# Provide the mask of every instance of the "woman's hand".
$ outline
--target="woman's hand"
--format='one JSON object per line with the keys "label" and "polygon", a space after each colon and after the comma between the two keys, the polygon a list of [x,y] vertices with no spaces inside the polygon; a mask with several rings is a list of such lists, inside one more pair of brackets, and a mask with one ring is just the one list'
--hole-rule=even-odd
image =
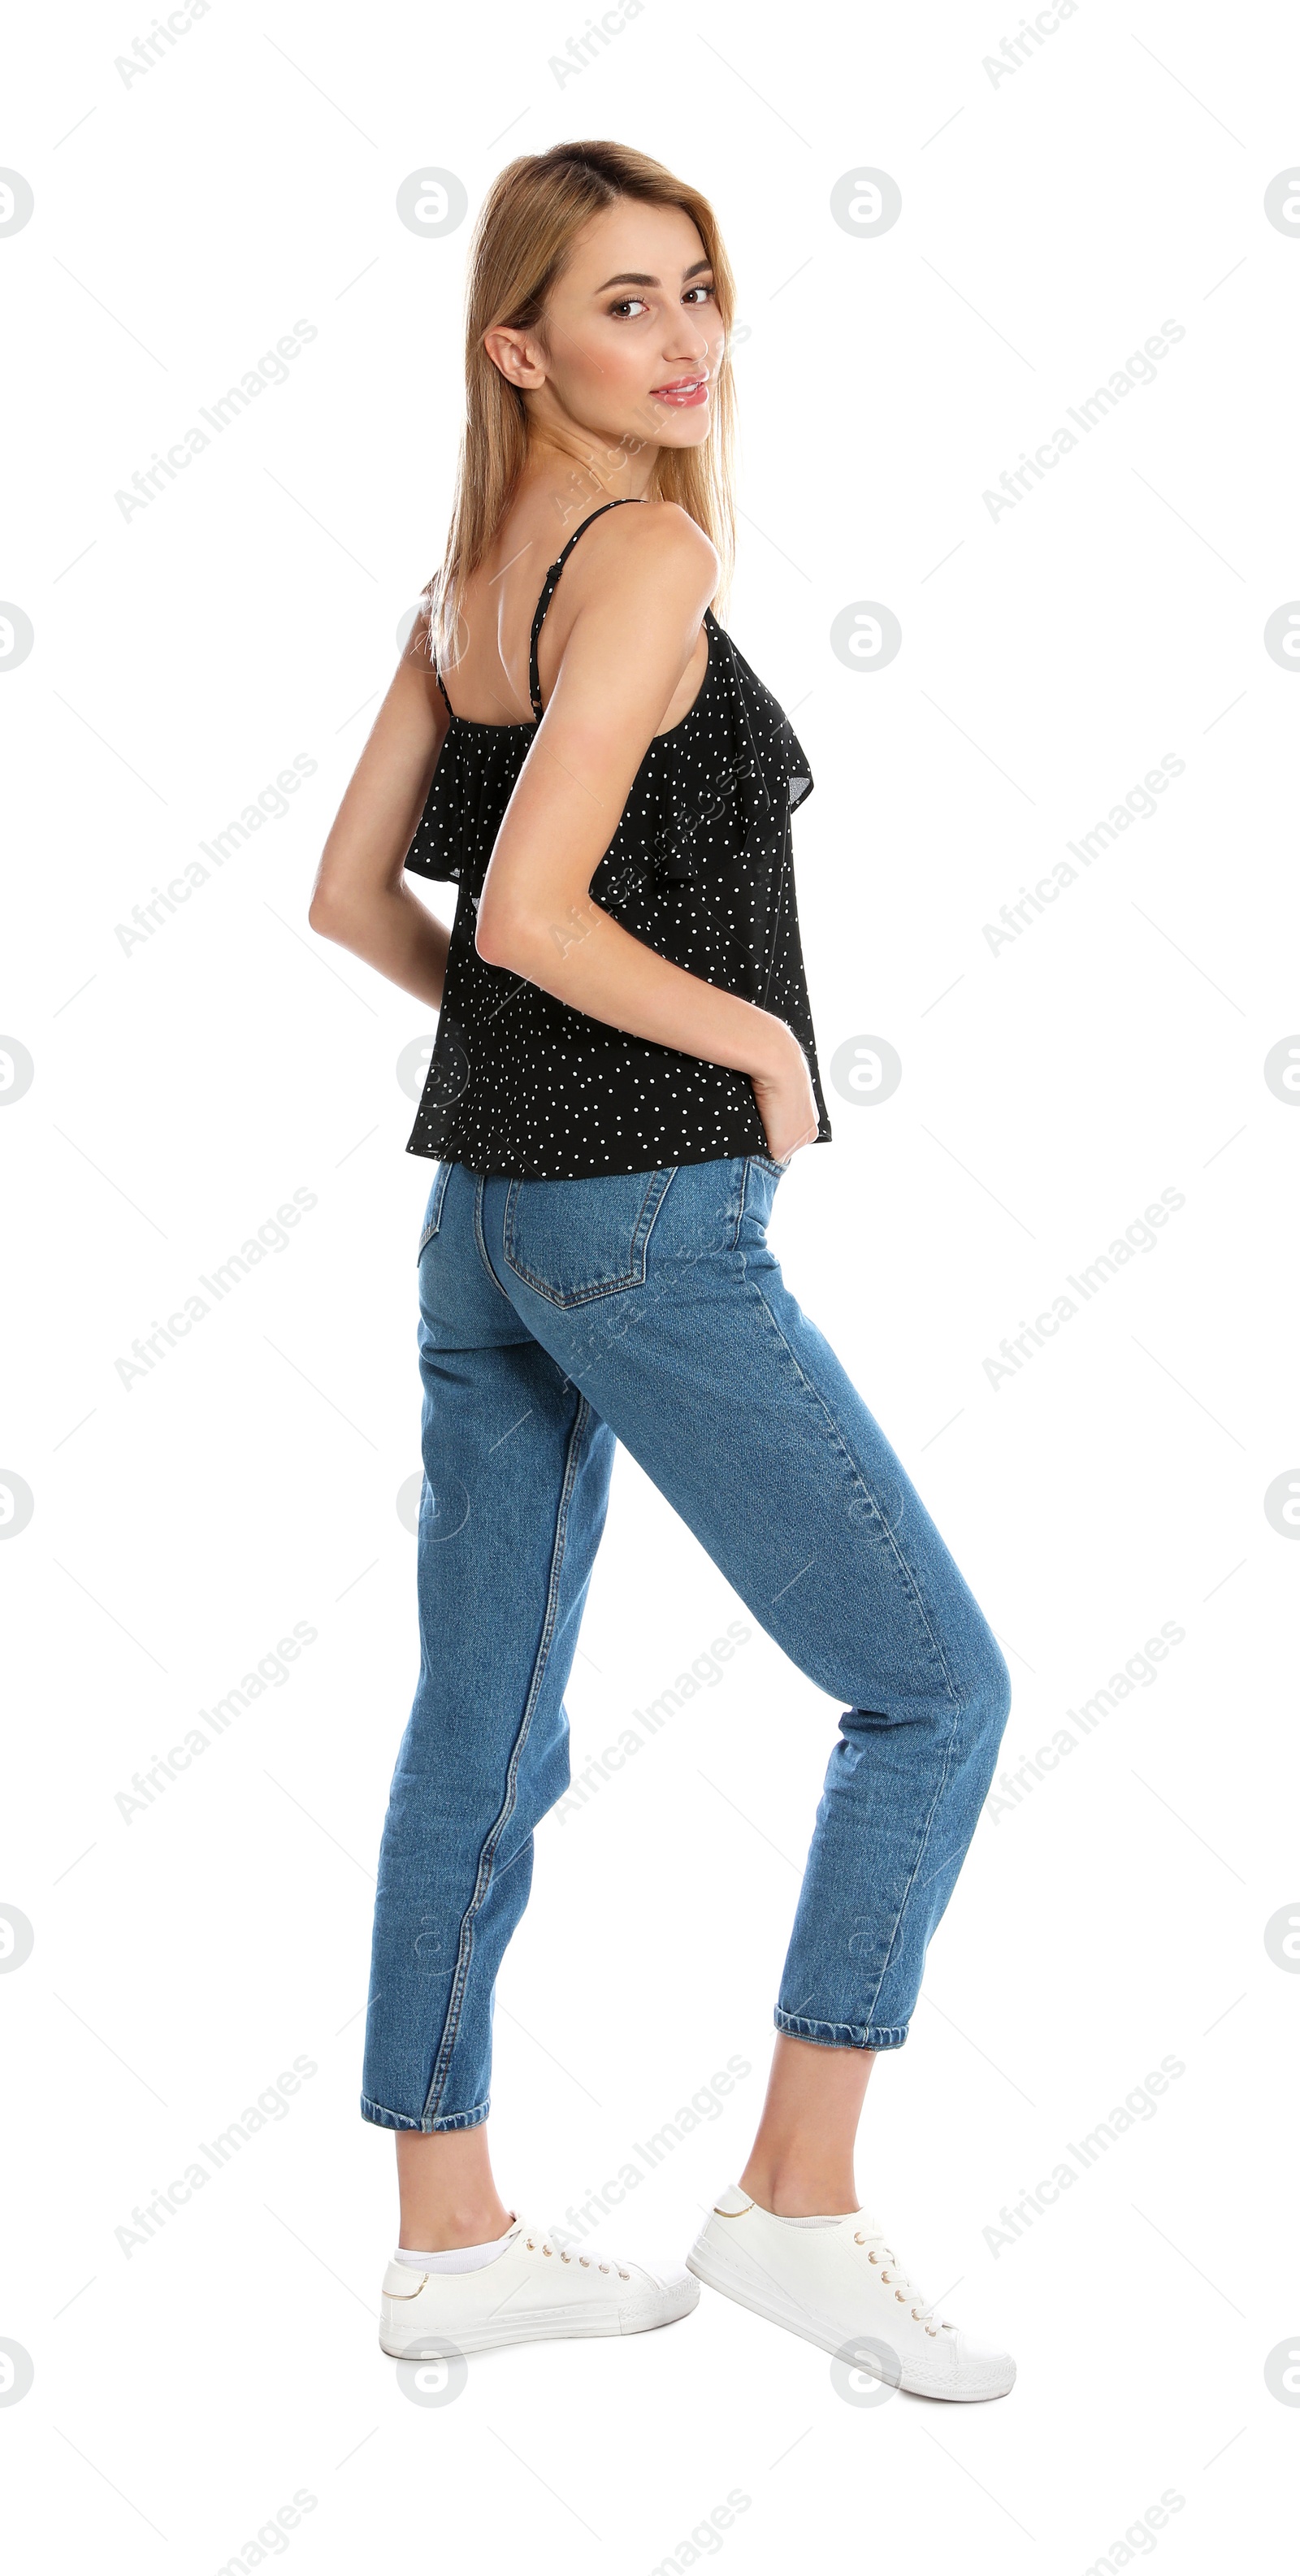
{"label": "woman's hand", "polygon": [[816,1139],[821,1121],[806,1059],[793,1033],[782,1023],[772,1023],[779,1034],[771,1065],[750,1076],[772,1160],[783,1163],[794,1151]]}

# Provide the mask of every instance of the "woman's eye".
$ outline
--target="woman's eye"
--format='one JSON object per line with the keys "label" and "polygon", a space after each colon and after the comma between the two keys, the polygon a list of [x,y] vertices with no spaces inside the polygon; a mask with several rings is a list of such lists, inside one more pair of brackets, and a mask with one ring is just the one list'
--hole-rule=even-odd
{"label": "woman's eye", "polygon": [[[634,307],[641,312],[647,312],[650,308],[645,299],[635,296],[619,300],[607,310],[611,318],[625,317],[631,313]],[[683,300],[689,303],[695,299],[706,300],[714,299],[716,291],[712,283],[704,285],[697,285],[687,290]]]}

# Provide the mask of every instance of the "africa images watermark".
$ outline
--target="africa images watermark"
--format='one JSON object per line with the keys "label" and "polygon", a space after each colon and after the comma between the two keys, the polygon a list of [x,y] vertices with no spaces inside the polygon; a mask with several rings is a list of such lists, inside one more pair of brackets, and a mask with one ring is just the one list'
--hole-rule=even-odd
{"label": "africa images watermark", "polygon": [[1159,2099],[1186,2070],[1184,2061],[1168,2053],[1092,2131],[1077,2142],[1066,2140],[1067,2154],[1074,2162],[1061,2161],[1031,2189],[1023,2185],[1020,2201],[999,2211],[999,2225],[987,2225],[981,2233],[995,2262],[1054,2204],[1102,2159],[1112,2144],[1138,2123],[1148,2124],[1159,2108]]}
{"label": "africa images watermark", "polygon": [[1148,2555],[1156,2547],[1158,2534],[1170,2521],[1171,2516],[1185,2508],[1186,2498],[1181,2491],[1171,2486],[1165,2489],[1158,2500],[1146,2508],[1143,2514],[1126,2528],[1125,2532],[1110,2543],[1104,2553],[1094,2560],[1084,2572],[1084,2576],[1117,2576],[1137,2555]]}
{"label": "africa images watermark", "polygon": [[645,0],[622,0],[621,10],[607,9],[598,21],[589,18],[586,33],[568,40],[565,55],[548,57],[548,66],[561,89],[597,58],[599,47],[608,45],[614,35],[624,31],[631,20],[643,13]]}
{"label": "africa images watermark", "polygon": [[[598,2188],[588,2185],[588,2195],[582,2204],[568,2206],[565,2213],[567,2227],[553,2226],[551,2233],[556,2245],[568,2248],[580,2245],[609,2213],[610,2207],[620,2203],[650,2174],[654,2173],[674,2148],[702,2124],[714,2124],[722,2115],[725,2099],[752,2071],[751,2062],[735,2053],[663,2125],[644,2142],[632,2140],[632,2149],[639,2162],[627,2161]],[[589,2214],[593,2207],[598,2214],[594,2221]]]}
{"label": "africa images watermark", "polygon": [[236,1717],[270,1689],[281,1689],[291,1678],[291,1667],[320,1634],[312,1624],[301,1619],[239,1681],[209,1707],[200,1705],[196,1717],[205,1723],[191,1725],[181,1741],[169,1748],[165,1756],[152,1752],[148,1770],[133,1773],[130,1789],[117,1791],[113,1800],[125,1826],[131,1827],[137,1814],[143,1814],[227,1732]]}
{"label": "africa images watermark", "polygon": [[548,935],[563,960],[611,915],[621,922],[624,915],[614,907],[630,905],[646,893],[659,902],[672,895],[680,884],[706,875],[708,863],[707,849],[698,859],[689,847],[690,839],[720,817],[735,798],[740,781],[759,775],[755,759],[728,755],[699,787],[698,799],[694,808],[674,810],[657,828],[644,853],[617,854],[617,837],[596,871],[589,900],[571,905],[563,921],[550,923]]}
{"label": "africa images watermark", "polygon": [[1077,425],[1074,431],[1061,424],[1030,456],[1022,451],[1018,467],[1003,472],[1000,478],[1001,491],[986,489],[981,496],[995,525],[1022,502],[1058,463],[1117,408],[1131,390],[1155,381],[1158,360],[1168,353],[1168,345],[1186,338],[1185,325],[1167,318],[1155,333],[1078,406],[1067,406],[1068,418]]}
{"label": "africa images watermark", "polygon": [[982,66],[995,91],[1018,70],[1034,59],[1034,48],[1043,46],[1048,36],[1058,31],[1077,12],[1078,0],[1055,0],[1055,17],[1049,8],[1040,9],[1032,22],[1022,18],[1021,32],[1001,40],[1000,55],[987,55],[982,58]]}
{"label": "africa images watermark", "polygon": [[1000,1357],[985,1357],[982,1366],[994,1395],[1000,1392],[1002,1382],[1016,1377],[1034,1356],[1134,1258],[1157,1248],[1158,1232],[1186,1202],[1185,1194],[1171,1186],[1161,1191],[1159,1201],[1150,1202],[1141,1216],[1131,1221],[1123,1233],[1075,1274],[1065,1274],[1069,1285],[1077,1294],[1073,1299],[1063,1291],[1054,1296],[1050,1310],[1042,1310],[1031,1323],[1022,1317],[1020,1334],[1000,1342]]}
{"label": "africa images watermark", "polygon": [[239,380],[209,406],[200,406],[200,419],[207,424],[206,430],[194,423],[161,455],[155,450],[151,464],[132,475],[132,489],[118,489],[113,496],[127,525],[166,491],[202,452],[250,408],[252,402],[270,386],[284,384],[290,374],[288,363],[319,335],[316,324],[301,318]]}
{"label": "africa images watermark", "polygon": [[[1076,840],[1067,840],[1065,847],[1087,869],[1096,858],[1106,853],[1135,820],[1149,821],[1158,811],[1157,798],[1187,769],[1184,759],[1169,751],[1102,818]],[[1019,890],[1021,901],[1002,905],[997,923],[982,924],[982,937],[995,960],[1034,926],[1064,890],[1079,881],[1080,871],[1068,859],[1053,861],[1051,875],[1040,878],[1031,889],[1022,884]]]}
{"label": "africa images watermark", "polygon": [[724,2501],[717,2505],[654,2566],[649,2576],[678,2576],[705,2555],[714,2555],[723,2546],[723,2537],[736,2521],[737,2515],[749,2509],[753,2501],[747,2491],[735,2485],[728,2493]]}
{"label": "africa images watermark", "polygon": [[169,1350],[173,1349],[264,1259],[287,1248],[290,1229],[318,1204],[317,1194],[301,1186],[239,1248],[214,1267],[213,1274],[199,1274],[200,1286],[208,1292],[207,1299],[192,1291],[164,1323],[155,1317],[153,1332],[132,1342],[132,1355],[117,1358],[114,1364],[125,1392],[131,1394],[135,1380],[149,1377]]}
{"label": "africa images watermark", "polygon": [[165,2187],[153,2186],[151,2200],[132,2209],[130,2222],[118,2226],[113,2233],[125,2259],[129,2261],[137,2249],[144,2247],[204,2187],[227,2167],[239,2150],[270,2123],[278,2123],[288,2116],[292,2098],[318,2070],[315,2060],[300,2054],[241,2113],[236,2121],[211,2141],[197,2141],[202,2162],[196,2160]]}
{"label": "africa images watermark", "polygon": [[1074,1726],[1062,1724],[1033,1755],[1019,1754],[1015,1767],[1002,1769],[983,1807],[995,1825],[1006,1815],[1014,1813],[1033,1789],[1060,1767],[1060,1763],[1095,1732],[1100,1722],[1138,1688],[1150,1688],[1159,1678],[1158,1667],[1186,1636],[1186,1630],[1174,1620],[1165,1620],[1158,1635],[1148,1637],[1143,1648],[1129,1655],[1124,1665],[1077,1707],[1069,1706],[1064,1713]]}
{"label": "africa images watermark", "polygon": [[209,841],[199,841],[198,848],[212,864],[211,868],[194,859],[186,862],[183,874],[171,879],[165,890],[154,884],[151,901],[134,906],[130,922],[114,924],[114,933],[122,954],[129,959],[136,949],[147,944],[211,876],[248,844],[251,837],[269,820],[280,821],[290,812],[289,799],[318,770],[317,760],[301,752],[234,818]]}
{"label": "africa images watermark", "polygon": [[166,58],[167,48],[175,46],[181,36],[191,31],[210,11],[211,0],[188,0],[188,13],[185,7],[171,9],[165,22],[155,18],[150,35],[135,38],[131,54],[114,57],[114,67],[126,90]]}
{"label": "africa images watermark", "polygon": [[289,2545],[289,2537],[306,2515],[316,2509],[319,2500],[313,2492],[301,2486],[286,2503],[235,2551],[216,2572],[216,2576],[245,2576],[245,2572],[257,2568],[268,2555],[281,2554]]}
{"label": "africa images watermark", "polygon": [[751,1627],[740,1621],[731,1621],[724,1636],[715,1637],[710,1650],[693,1658],[690,1668],[678,1674],[675,1683],[642,1708],[631,1711],[645,1732],[629,1724],[614,1743],[607,1745],[599,1756],[586,1757],[585,1765],[553,1812],[557,1825],[563,1826],[569,1814],[580,1812],[597,1789],[659,1733],[668,1718],[703,1688],[715,1687],[724,1679],[724,1666],[753,1634]]}

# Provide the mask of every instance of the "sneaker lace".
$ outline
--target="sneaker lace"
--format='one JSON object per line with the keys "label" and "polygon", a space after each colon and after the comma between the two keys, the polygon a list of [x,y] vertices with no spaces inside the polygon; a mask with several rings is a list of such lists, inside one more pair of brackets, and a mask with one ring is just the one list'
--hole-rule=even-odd
{"label": "sneaker lace", "polygon": [[937,2336],[941,2330],[956,2331],[955,2322],[938,2316],[935,2302],[927,2302],[880,2232],[855,2231],[854,2242],[865,2248],[869,2262],[879,2265],[881,2284],[890,2287],[899,2303],[910,2307],[911,2316],[933,2336]]}
{"label": "sneaker lace", "polygon": [[540,2253],[544,2257],[553,2257],[566,2264],[574,2263],[583,2268],[596,2268],[605,2273],[617,2272],[619,2279],[628,2280],[632,2276],[610,2255],[604,2255],[594,2246],[584,2253],[577,2253],[574,2249],[560,2246],[555,2242],[551,2230],[524,2229],[524,2240],[527,2251]]}

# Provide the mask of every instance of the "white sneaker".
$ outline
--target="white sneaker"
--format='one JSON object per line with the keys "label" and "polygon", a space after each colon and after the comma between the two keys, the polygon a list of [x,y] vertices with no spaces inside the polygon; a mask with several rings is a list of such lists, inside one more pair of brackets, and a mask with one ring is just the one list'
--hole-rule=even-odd
{"label": "white sneaker", "polygon": [[734,2185],[719,2198],[686,2259],[689,2272],[727,2296],[841,2357],[850,2370],[863,2371],[914,2394],[957,2400],[983,2400],[1008,2393],[1017,2373],[1012,2357],[972,2339],[927,2305],[888,2245],[877,2222],[863,2211],[791,2223],[767,2211]]}
{"label": "white sneaker", "polygon": [[699,2302],[699,2286],[678,2263],[657,2269],[589,2247],[586,2251],[565,2247],[543,2228],[517,2217],[504,2254],[470,2272],[420,2274],[414,2267],[390,2261],[383,2279],[379,2341],[384,2352],[399,2358],[422,2343],[449,2344],[462,2353],[537,2339],[631,2334],[670,2323],[690,2312]]}

